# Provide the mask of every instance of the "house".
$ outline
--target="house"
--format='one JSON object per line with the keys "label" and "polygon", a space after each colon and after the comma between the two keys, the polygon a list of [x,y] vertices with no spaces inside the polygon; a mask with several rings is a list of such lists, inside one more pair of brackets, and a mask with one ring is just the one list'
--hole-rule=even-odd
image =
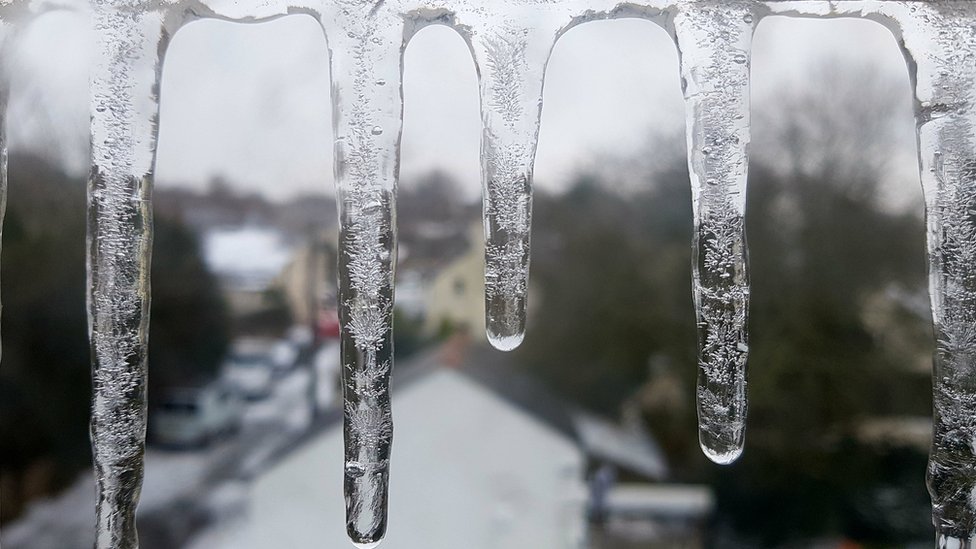
{"label": "house", "polygon": [[313,319],[318,317],[323,308],[335,309],[337,251],[335,245],[337,238],[337,227],[312,232],[294,251],[289,261],[282,269],[272,283],[273,287],[280,289],[296,324],[309,325]]}
{"label": "house", "polygon": [[[418,371],[415,366],[400,377],[393,400],[396,428],[392,459],[389,531],[382,547],[392,549],[464,547],[468,549],[494,549],[579,548],[585,545],[587,487],[584,480],[585,454],[570,436],[527,411],[520,408],[460,371],[442,366]],[[249,496],[249,512],[245,519],[197,542],[199,547],[243,549],[277,547],[347,547],[342,490],[342,429],[337,421],[275,461],[252,480]]]}
{"label": "house", "polygon": [[468,232],[468,248],[440,270],[430,281],[427,291],[424,332],[430,334],[436,334],[444,327],[465,328],[470,334],[483,334],[485,330],[484,294],[484,238],[482,224],[478,222],[471,225]]}
{"label": "house", "polygon": [[[398,267],[397,294],[397,307],[408,316],[422,320],[422,332],[428,336],[439,335],[460,330],[472,334],[483,334],[485,330],[485,246],[482,220],[469,223],[465,231],[460,229],[451,232],[445,229],[439,234],[432,230],[422,233],[444,247],[437,259],[432,259],[430,254],[439,248],[428,249],[430,242],[425,246],[401,247],[402,264]],[[531,291],[537,297],[539,292]],[[440,235],[435,241],[434,234]]]}
{"label": "house", "polygon": [[204,234],[203,243],[204,259],[210,271],[217,276],[223,291],[233,312],[238,315],[252,314],[265,308],[266,292],[291,259],[292,251],[283,234],[275,229],[256,226],[242,226],[213,229]]}
{"label": "house", "polygon": [[[532,379],[506,363],[509,357],[484,346],[470,345],[464,336],[457,336],[440,348],[398,365],[394,374],[393,406],[396,430],[392,459],[389,530],[382,547],[396,549],[436,549],[463,546],[467,549],[550,549],[594,547],[590,530],[595,498],[601,494],[612,524],[691,528],[696,537],[712,505],[708,488],[658,485],[668,472],[660,450],[648,435],[576,409],[553,396]],[[246,515],[205,533],[192,548],[346,547],[342,477],[343,439],[339,412],[334,411],[331,418],[260,465],[251,464]],[[594,483],[599,471],[618,470],[628,479],[625,485]]]}

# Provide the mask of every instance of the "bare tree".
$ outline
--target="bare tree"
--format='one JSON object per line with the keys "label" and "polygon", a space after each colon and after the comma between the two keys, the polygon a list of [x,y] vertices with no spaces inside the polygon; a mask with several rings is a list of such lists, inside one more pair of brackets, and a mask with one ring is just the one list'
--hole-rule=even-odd
{"label": "bare tree", "polygon": [[754,134],[752,151],[755,159],[787,176],[845,186],[844,192],[857,199],[877,196],[879,181],[887,175],[894,155],[911,147],[912,137],[910,88],[907,77],[901,80],[866,62],[853,63],[849,60],[825,58],[812,71],[813,77],[801,85],[795,85],[774,96],[754,99]]}

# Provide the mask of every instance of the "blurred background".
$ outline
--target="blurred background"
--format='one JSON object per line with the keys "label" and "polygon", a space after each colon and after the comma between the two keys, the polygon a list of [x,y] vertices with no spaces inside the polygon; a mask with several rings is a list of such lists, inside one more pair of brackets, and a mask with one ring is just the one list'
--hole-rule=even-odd
{"label": "blurred background", "polygon": [[[684,119],[675,47],[660,27],[638,20],[586,23],[558,42],[549,67],[537,166],[529,329],[524,345],[510,354],[491,350],[483,338],[483,244],[480,240],[479,123],[476,76],[467,48],[453,30],[431,26],[415,36],[405,53],[405,113],[400,193],[394,391],[395,422],[390,529],[384,548],[407,548],[908,547],[930,546],[932,535],[924,472],[929,439],[931,329],[925,280],[924,235],[908,74],[894,38],[876,22],[767,19],[758,27],[753,60],[753,141],[748,200],[752,274],[750,410],[745,454],[728,468],[710,464],[698,449],[695,409],[696,343],[691,288],[691,200],[685,156]],[[150,364],[150,433],[139,525],[143,548],[344,547],[335,279],[336,209],[333,194],[330,90],[325,39],[311,18],[296,16],[258,25],[195,21],[174,36],[164,67],[157,171]],[[86,17],[64,11],[41,17],[7,48],[11,94],[9,114],[10,187],[2,253],[3,365],[0,369],[0,538],[7,549],[87,549],[93,541],[94,493],[87,428],[90,387],[84,290],[85,179],[88,150]]]}

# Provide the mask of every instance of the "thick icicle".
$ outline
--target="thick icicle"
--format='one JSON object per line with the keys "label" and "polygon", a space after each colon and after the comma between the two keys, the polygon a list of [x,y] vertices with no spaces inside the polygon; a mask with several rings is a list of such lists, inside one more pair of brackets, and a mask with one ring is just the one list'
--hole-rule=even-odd
{"label": "thick icicle", "polygon": [[916,108],[922,185],[925,195],[928,238],[929,281],[936,342],[933,379],[934,429],[927,479],[933,505],[933,519],[939,547],[970,548],[976,543],[976,103],[976,32],[976,14],[965,2],[913,7],[914,17],[903,21],[905,43],[916,63]]}
{"label": "thick icicle", "polygon": [[487,337],[494,347],[506,351],[516,348],[525,336],[532,198],[532,174],[540,123],[544,74],[547,61],[555,39],[555,31],[509,14],[510,20],[498,16],[497,21],[484,21],[471,33],[470,38],[479,71],[483,129],[481,150],[485,233],[485,304]]}
{"label": "thick icicle", "polygon": [[396,257],[396,232],[395,199],[402,111],[401,60],[403,41],[403,21],[372,1],[348,2],[335,17],[323,17],[331,51],[336,158],[335,174],[340,227],[339,242],[339,299],[344,406],[345,461],[344,469],[347,533],[355,545],[371,546],[382,541],[387,525],[388,490],[392,427],[389,384],[393,362],[392,322],[393,310],[393,285]]}
{"label": "thick icicle", "polygon": [[700,444],[705,454],[716,463],[727,464],[738,458],[743,448],[747,404],[746,389],[747,334],[749,291],[744,224],[748,145],[750,140],[749,111],[749,77],[750,51],[755,17],[748,2],[711,1],[691,4],[675,15],[674,26],[680,52],[681,74],[687,112],[687,137],[695,226],[693,245],[693,288],[697,319],[699,346],[698,411]]}
{"label": "thick icicle", "polygon": [[89,185],[89,220],[88,233],[89,323],[93,377],[91,434],[98,495],[96,549],[126,549],[138,547],[135,514],[143,478],[146,420],[146,380],[149,301],[149,262],[152,233],[150,194],[157,130],[159,58],[166,37],[159,14],[146,12],[143,6],[97,0],[93,5],[97,57],[91,75],[91,142],[92,164]]}

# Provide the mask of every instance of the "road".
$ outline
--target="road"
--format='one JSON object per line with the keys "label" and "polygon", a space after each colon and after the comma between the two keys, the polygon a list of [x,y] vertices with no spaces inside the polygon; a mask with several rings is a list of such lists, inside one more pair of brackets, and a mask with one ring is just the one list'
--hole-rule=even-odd
{"label": "road", "polygon": [[[179,450],[149,447],[146,456],[146,471],[138,515],[141,547],[145,549],[172,549],[183,546],[193,534],[208,524],[238,512],[245,503],[247,479],[259,471],[268,458],[307,431],[313,422],[309,400],[311,374],[307,368],[296,368],[277,381],[271,396],[261,401],[247,403],[242,428],[237,434],[217,441],[204,448]],[[89,549],[93,546],[95,496],[94,479],[92,473],[84,473],[68,488],[54,498],[33,503],[24,516],[0,530],[0,545],[6,549]],[[320,367],[319,406],[330,406],[333,396],[328,380],[335,370]]]}

